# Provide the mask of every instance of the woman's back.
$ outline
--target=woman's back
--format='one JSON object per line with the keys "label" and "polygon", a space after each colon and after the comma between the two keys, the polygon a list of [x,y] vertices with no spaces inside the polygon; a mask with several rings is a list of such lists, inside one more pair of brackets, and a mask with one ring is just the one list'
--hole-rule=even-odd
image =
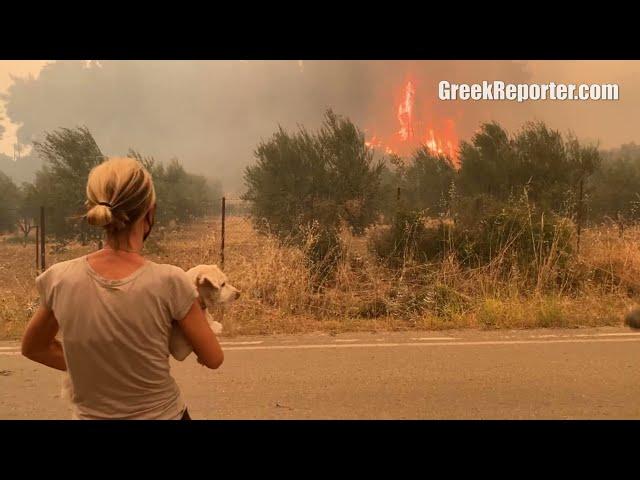
{"label": "woman's back", "polygon": [[[190,418],[176,382],[170,375],[169,356],[169,337],[175,319],[202,365],[215,369],[223,363],[224,354],[200,307],[196,287],[181,268],[146,261],[141,252],[154,224],[156,205],[156,197],[151,176],[141,163],[132,158],[112,158],[93,168],[87,180],[86,220],[89,224],[104,228],[106,247],[90,255],[54,265],[35,280],[40,296],[40,305],[27,326],[22,342],[21,353],[34,361],[69,373],[73,391],[74,417],[85,419],[167,419]],[[59,330],[62,334],[62,343],[55,338]]]}
{"label": "woman's back", "polygon": [[[162,419],[179,418],[185,407],[178,386],[170,374],[168,346],[172,320],[184,318],[197,296],[196,288],[189,281],[184,271],[177,267],[142,260],[137,269],[129,268],[130,273],[119,279],[108,278],[115,269],[100,268],[100,257],[94,265],[104,274],[97,273],[86,256],[76,259],[56,264],[38,277],[36,282],[43,305],[53,311],[60,327],[65,358],[73,386],[73,400],[76,418],[145,418]],[[126,274],[127,265],[122,264]]]}

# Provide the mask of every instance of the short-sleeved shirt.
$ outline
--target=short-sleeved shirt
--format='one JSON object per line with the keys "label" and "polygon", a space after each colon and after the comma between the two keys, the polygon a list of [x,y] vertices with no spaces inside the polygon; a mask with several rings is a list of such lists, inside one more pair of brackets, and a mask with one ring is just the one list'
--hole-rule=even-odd
{"label": "short-sleeved shirt", "polygon": [[169,341],[173,320],[180,320],[185,317],[197,296],[197,289],[180,267],[146,261],[143,266],[125,278],[112,280],[99,276],[84,256],[54,265],[35,279],[41,304],[53,312],[59,324],[66,363],[73,388],[73,417],[80,419],[179,419],[186,408],[178,385],[170,374]]}

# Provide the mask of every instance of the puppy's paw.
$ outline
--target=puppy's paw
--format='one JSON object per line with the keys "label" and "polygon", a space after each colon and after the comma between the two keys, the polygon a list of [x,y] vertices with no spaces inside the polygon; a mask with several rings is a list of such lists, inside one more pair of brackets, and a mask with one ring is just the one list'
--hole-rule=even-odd
{"label": "puppy's paw", "polygon": [[223,327],[221,323],[216,321],[211,321],[209,324],[213,332],[217,335],[221,334],[223,329]]}
{"label": "puppy's paw", "polygon": [[73,395],[73,387],[70,378],[68,374],[64,374],[62,381],[61,390],[61,399],[67,402],[71,402]]}

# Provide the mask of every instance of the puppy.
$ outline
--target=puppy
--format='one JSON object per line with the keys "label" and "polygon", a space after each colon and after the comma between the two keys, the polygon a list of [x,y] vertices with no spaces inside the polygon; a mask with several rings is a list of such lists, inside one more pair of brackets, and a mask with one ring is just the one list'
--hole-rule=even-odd
{"label": "puppy", "polygon": [[[217,334],[221,333],[222,329],[222,325],[218,322],[214,321],[211,312],[215,311],[216,307],[231,303],[240,296],[240,291],[228,283],[226,275],[215,265],[199,265],[187,271],[187,274],[196,286],[198,290],[199,301],[211,329]],[[185,359],[193,350],[178,324],[174,322],[170,339],[169,349],[172,356],[177,360],[181,361]]]}
{"label": "puppy", "polygon": [[[199,265],[186,272],[198,291],[198,300],[203,310],[210,327],[216,335],[222,333],[222,324],[213,320],[211,313],[218,307],[232,302],[240,297],[240,291],[228,283],[226,275],[215,265]],[[193,348],[178,325],[174,320],[169,341],[169,351],[176,360],[182,361],[193,352]],[[63,378],[62,391],[62,398],[68,401],[72,398],[73,390],[69,375],[65,374]]]}

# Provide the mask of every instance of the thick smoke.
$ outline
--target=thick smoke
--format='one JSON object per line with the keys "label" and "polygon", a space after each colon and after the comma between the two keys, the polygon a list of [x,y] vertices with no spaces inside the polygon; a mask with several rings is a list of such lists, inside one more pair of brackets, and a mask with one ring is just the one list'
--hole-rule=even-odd
{"label": "thick smoke", "polygon": [[[550,71],[536,71],[530,63],[501,61],[133,61],[105,61],[89,64],[78,61],[61,61],[46,65],[37,78],[17,78],[5,96],[6,112],[12,122],[20,124],[18,141],[27,145],[47,131],[62,127],[88,126],[107,155],[124,154],[131,147],[162,160],[178,156],[189,170],[222,180],[226,191],[233,194],[242,190],[242,174],[244,167],[253,161],[253,152],[260,139],[268,138],[280,125],[289,130],[301,124],[311,129],[318,126],[324,111],[330,107],[337,113],[348,116],[364,129],[393,129],[397,126],[396,110],[400,88],[408,77],[416,82],[416,106],[423,119],[449,117],[454,120],[459,138],[468,138],[482,121],[497,120],[509,128],[517,128],[523,121],[539,118],[564,131],[570,128],[589,137],[603,138],[607,132],[594,136],[595,128],[609,123],[591,119],[584,113],[589,106],[516,104],[512,102],[442,102],[437,100],[437,83],[441,80],[469,83],[497,79],[513,82],[531,81],[533,74],[544,76]],[[601,108],[617,122],[614,105]],[[619,119],[630,122],[631,114],[628,107]],[[551,112],[562,120],[557,122],[545,112]],[[36,166],[38,162],[24,160],[26,165]],[[565,70],[561,76],[571,77]],[[559,81],[563,78],[544,78]]]}

